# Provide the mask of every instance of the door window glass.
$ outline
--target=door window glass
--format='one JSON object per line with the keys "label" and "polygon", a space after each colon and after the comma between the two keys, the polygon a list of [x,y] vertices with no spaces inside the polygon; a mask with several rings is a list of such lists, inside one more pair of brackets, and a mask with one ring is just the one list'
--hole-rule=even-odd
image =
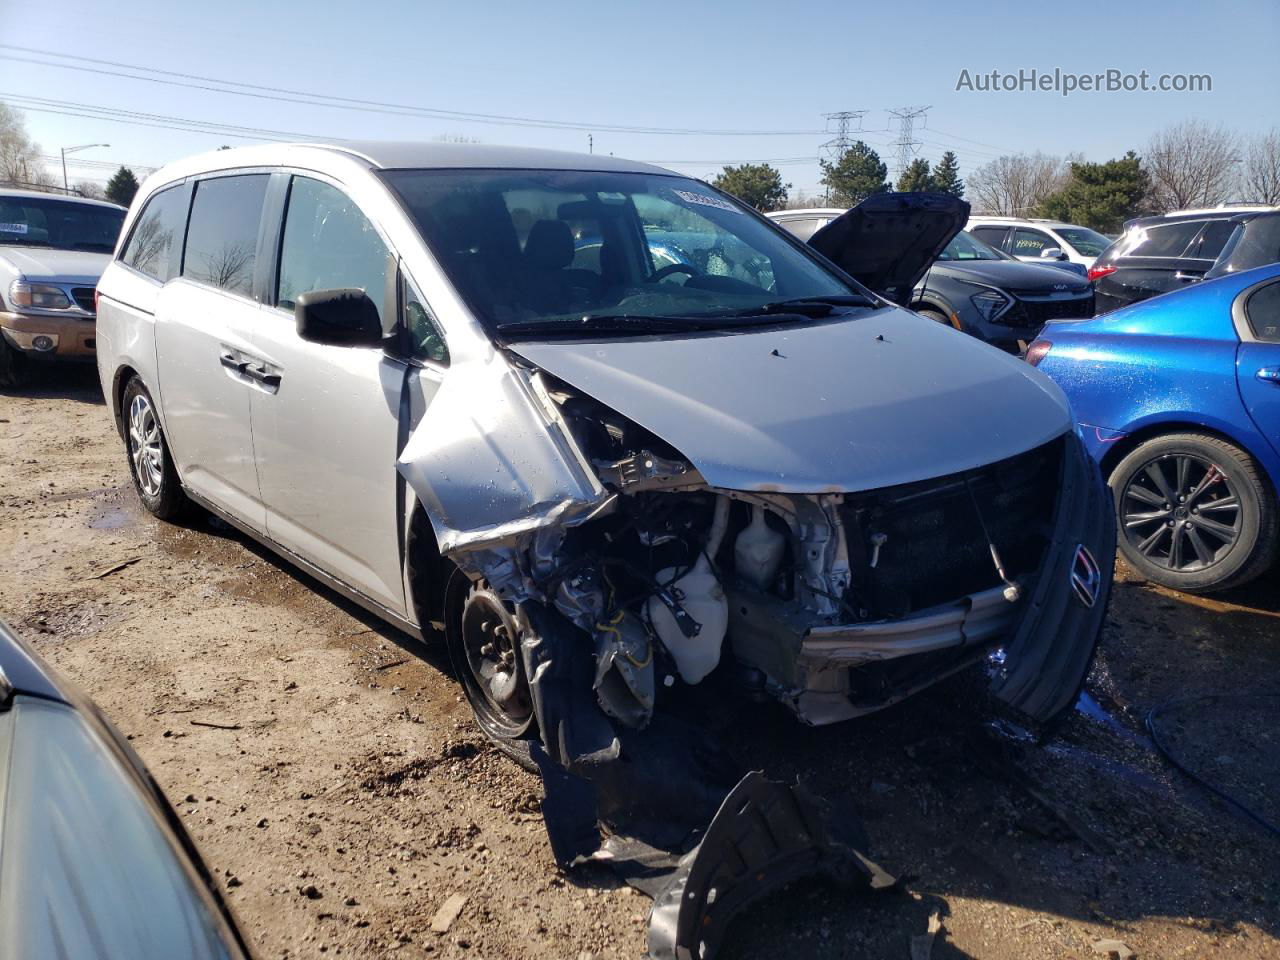
{"label": "door window glass", "polygon": [[187,192],[184,187],[178,186],[160,191],[147,201],[132,232],[122,258],[127,265],[163,283],[176,275],[181,250],[183,228],[185,224]]}
{"label": "door window glass", "polygon": [[990,245],[999,248],[1002,246],[1004,238],[1007,228],[994,226],[977,226],[968,232]]}
{"label": "door window glass", "polygon": [[251,296],[261,215],[268,177],[265,173],[214,178],[197,182],[190,218],[181,274],[185,277],[245,296]]}
{"label": "door window glass", "polygon": [[1185,222],[1153,226],[1137,229],[1121,255],[1127,257],[1179,257],[1199,232],[1205,221],[1189,221]]}
{"label": "door window glass", "polygon": [[1043,249],[1058,246],[1048,235],[1036,230],[1019,228],[1015,231],[1012,252],[1017,257],[1038,257]]}
{"label": "door window glass", "polygon": [[820,229],[830,223],[830,218],[818,218],[800,219],[777,220],[778,225],[798,239],[806,242]]}
{"label": "door window glass", "polygon": [[1228,220],[1215,220],[1207,223],[1203,231],[1193,247],[1187,251],[1186,256],[1200,259],[1215,260],[1224,247],[1234,228],[1232,221]]}
{"label": "door window glass", "polygon": [[1249,297],[1246,307],[1246,315],[1252,332],[1258,340],[1280,344],[1280,282],[1274,282],[1256,291]]}
{"label": "door window glass", "polygon": [[311,291],[353,288],[363,289],[374,303],[382,318],[390,258],[388,249],[369,220],[341,190],[327,183],[301,176],[293,178],[285,218],[278,279],[277,305],[292,310],[298,296]]}

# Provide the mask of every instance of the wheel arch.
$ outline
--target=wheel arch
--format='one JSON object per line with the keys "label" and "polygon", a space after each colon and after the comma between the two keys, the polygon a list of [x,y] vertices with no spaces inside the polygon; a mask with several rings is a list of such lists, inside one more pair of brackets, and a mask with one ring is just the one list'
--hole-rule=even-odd
{"label": "wheel arch", "polygon": [[118,432],[123,439],[125,431],[123,408],[123,395],[127,385],[134,376],[140,376],[137,370],[129,364],[121,364],[114,373],[108,400],[111,406],[111,412]]}
{"label": "wheel arch", "polygon": [[465,597],[466,577],[453,561],[441,555],[433,527],[422,504],[414,497],[406,537],[406,583],[409,594],[409,603],[425,636],[437,624],[444,624],[450,600],[455,599],[459,592]]}
{"label": "wheel arch", "polygon": [[1108,482],[1117,465],[1130,453],[1146,442],[1165,435],[1191,433],[1213,437],[1238,448],[1260,465],[1260,472],[1270,487],[1273,496],[1277,493],[1276,479],[1269,467],[1268,458],[1259,454],[1259,447],[1234,432],[1212,425],[1187,419],[1173,419],[1150,422],[1126,434],[1111,444],[1099,462],[1102,474]]}

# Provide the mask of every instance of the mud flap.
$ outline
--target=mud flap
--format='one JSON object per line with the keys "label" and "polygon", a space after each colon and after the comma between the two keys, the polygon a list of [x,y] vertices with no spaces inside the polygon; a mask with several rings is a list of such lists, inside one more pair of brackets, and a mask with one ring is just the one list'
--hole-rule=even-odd
{"label": "mud flap", "polygon": [[1061,494],[1043,570],[1027,603],[1026,611],[993,674],[991,689],[994,696],[1038,727],[1048,726],[1076,702],[1091,665],[1111,592],[1116,544],[1115,515],[1110,492],[1093,460],[1089,457],[1074,432],[1064,439]]}
{"label": "mud flap", "polygon": [[841,883],[870,891],[893,888],[897,881],[852,847],[830,837],[819,802],[801,784],[790,786],[766,779],[761,772],[748,773],[726,797],[698,846],[681,858],[673,875],[657,894],[650,914],[646,957],[653,960],[708,960],[716,954],[732,918],[756,900],[805,876],[824,875]]}

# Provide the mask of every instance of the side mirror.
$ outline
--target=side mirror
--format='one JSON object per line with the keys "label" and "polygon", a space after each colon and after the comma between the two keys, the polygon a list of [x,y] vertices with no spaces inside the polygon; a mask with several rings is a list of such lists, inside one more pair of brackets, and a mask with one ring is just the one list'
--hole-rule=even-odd
{"label": "side mirror", "polygon": [[1060,247],[1046,247],[1040,250],[1039,256],[1041,259],[1052,260],[1057,260],[1061,261],[1070,259]]}
{"label": "side mirror", "polygon": [[295,302],[295,321],[298,334],[303,340],[321,344],[339,346],[380,346],[384,337],[377,307],[367,293],[357,287],[306,292],[299,295]]}

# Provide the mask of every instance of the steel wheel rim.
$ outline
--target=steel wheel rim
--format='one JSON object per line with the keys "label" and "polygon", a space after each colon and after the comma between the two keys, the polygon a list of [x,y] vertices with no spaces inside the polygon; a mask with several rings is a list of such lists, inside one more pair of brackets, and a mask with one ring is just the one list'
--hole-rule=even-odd
{"label": "steel wheel rim", "polygon": [[533,713],[527,685],[519,662],[518,628],[513,618],[497,597],[485,592],[478,592],[469,597],[462,612],[460,631],[471,686],[480,696],[488,721],[508,736],[519,736],[529,727]]}
{"label": "steel wheel rim", "polygon": [[1128,478],[1120,497],[1120,521],[1125,540],[1134,551],[1148,561],[1176,573],[1191,573],[1206,570],[1222,562],[1238,543],[1242,533],[1243,514],[1239,494],[1221,467],[1206,458],[1185,452],[1161,456],[1145,463]]}
{"label": "steel wheel rim", "polygon": [[150,403],[146,397],[140,394],[131,401],[129,416],[129,451],[135,477],[142,492],[150,498],[159,494],[163,478],[163,450],[159,426]]}

